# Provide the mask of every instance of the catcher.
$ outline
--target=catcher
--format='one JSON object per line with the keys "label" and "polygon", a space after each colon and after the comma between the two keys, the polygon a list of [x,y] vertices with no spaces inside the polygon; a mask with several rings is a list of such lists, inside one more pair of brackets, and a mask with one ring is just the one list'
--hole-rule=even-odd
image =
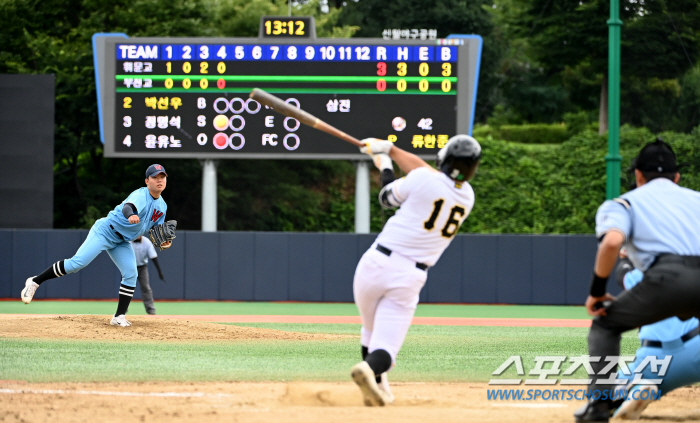
{"label": "catcher", "polygon": [[137,277],[137,268],[134,251],[130,242],[148,232],[150,238],[155,246],[163,250],[171,247],[175,234],[176,221],[165,222],[167,206],[161,195],[167,184],[167,174],[163,166],[154,163],[146,171],[145,186],[134,191],[106,217],[96,221],[84,242],[72,258],[56,262],[39,275],[27,279],[21,294],[22,301],[27,305],[31,302],[38,287],[45,281],[79,271],[91,262],[104,250],[119,269],[122,277],[119,294],[117,309],[110,323],[123,327],[132,326],[125,316],[134,293]]}

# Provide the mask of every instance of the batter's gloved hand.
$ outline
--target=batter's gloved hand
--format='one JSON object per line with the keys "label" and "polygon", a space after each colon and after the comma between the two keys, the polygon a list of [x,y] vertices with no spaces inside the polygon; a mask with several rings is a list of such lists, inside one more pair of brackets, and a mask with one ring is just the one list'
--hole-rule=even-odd
{"label": "batter's gloved hand", "polygon": [[175,220],[171,220],[159,225],[152,227],[149,231],[149,236],[154,246],[160,247],[160,250],[164,250],[168,248],[172,245],[172,241],[175,237],[175,230],[177,223]]}
{"label": "batter's gloved hand", "polygon": [[381,171],[386,170],[391,170],[393,173],[393,164],[391,159],[388,154],[381,153],[379,154],[375,154],[372,156],[375,167]]}
{"label": "batter's gloved hand", "polygon": [[365,144],[363,147],[360,147],[360,152],[366,154],[371,155],[382,154],[388,154],[393,146],[392,142],[385,140],[381,140],[374,138],[368,138],[361,141]]}

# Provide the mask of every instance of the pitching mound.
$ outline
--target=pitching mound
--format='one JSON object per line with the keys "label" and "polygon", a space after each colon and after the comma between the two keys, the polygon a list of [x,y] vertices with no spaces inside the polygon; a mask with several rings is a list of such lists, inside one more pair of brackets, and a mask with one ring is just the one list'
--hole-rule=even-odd
{"label": "pitching mound", "polygon": [[353,337],[349,335],[312,334],[266,329],[243,327],[198,321],[167,319],[155,319],[148,316],[138,316],[128,317],[132,327],[110,326],[111,316],[84,315],[76,316],[4,318],[0,314],[0,337],[18,337],[66,339],[145,341],[238,340],[266,339],[285,340],[323,340]]}

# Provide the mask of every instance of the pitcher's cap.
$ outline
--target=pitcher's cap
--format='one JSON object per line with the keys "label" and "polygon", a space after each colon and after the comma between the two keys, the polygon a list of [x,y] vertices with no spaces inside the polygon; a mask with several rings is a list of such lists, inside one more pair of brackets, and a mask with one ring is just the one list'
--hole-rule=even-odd
{"label": "pitcher's cap", "polygon": [[150,166],[149,166],[147,170],[145,175],[146,177],[147,178],[158,175],[159,173],[163,173],[166,177],[168,176],[163,166],[158,164],[154,164]]}

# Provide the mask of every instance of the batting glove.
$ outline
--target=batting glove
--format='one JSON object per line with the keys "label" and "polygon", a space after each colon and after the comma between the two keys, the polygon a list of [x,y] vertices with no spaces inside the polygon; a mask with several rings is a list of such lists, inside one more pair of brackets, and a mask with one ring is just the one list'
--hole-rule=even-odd
{"label": "batting glove", "polygon": [[381,171],[388,169],[393,172],[393,164],[391,158],[387,154],[381,153],[379,154],[375,154],[372,156],[373,158],[374,165]]}
{"label": "batting glove", "polygon": [[365,144],[363,147],[360,147],[360,152],[366,154],[371,155],[382,154],[388,154],[393,146],[392,142],[385,140],[381,140],[374,138],[368,138],[361,141]]}

